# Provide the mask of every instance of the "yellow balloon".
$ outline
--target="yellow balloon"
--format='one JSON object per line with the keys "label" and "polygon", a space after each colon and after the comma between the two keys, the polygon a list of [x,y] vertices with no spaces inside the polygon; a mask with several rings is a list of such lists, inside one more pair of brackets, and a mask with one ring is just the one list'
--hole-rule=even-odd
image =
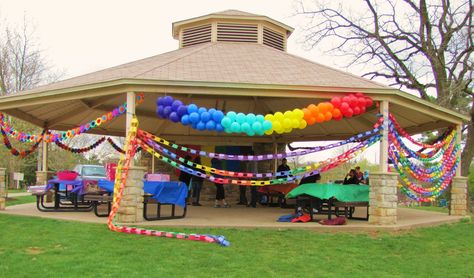
{"label": "yellow balloon", "polygon": [[285,118],[283,121],[283,122],[282,126],[286,129],[291,128],[292,124],[292,122],[289,118]]}
{"label": "yellow balloon", "polygon": [[281,130],[282,128],[282,126],[280,122],[278,121],[273,121],[272,124],[272,129],[275,131]]}
{"label": "yellow balloon", "polygon": [[307,127],[307,122],[306,121],[302,119],[299,124],[299,129],[303,129]]}
{"label": "yellow balloon", "polygon": [[266,135],[270,135],[273,134],[273,130],[271,129],[270,129],[266,131],[265,132]]}
{"label": "yellow balloon", "polygon": [[282,112],[276,112],[274,115],[274,120],[282,121],[284,118],[284,116]]}
{"label": "yellow balloon", "polygon": [[291,133],[292,132],[292,128],[290,127],[283,130],[285,131],[283,132],[287,133]]}
{"label": "yellow balloon", "polygon": [[274,118],[273,114],[266,114],[264,118],[264,119],[269,121],[272,122]]}
{"label": "yellow balloon", "polygon": [[293,118],[293,113],[290,111],[285,111],[284,113],[284,117],[289,119]]}
{"label": "yellow balloon", "polygon": [[297,119],[301,119],[304,117],[304,113],[303,110],[296,108],[293,111],[293,112],[296,116]]}
{"label": "yellow balloon", "polygon": [[294,128],[298,128],[300,124],[300,121],[294,118],[291,120],[292,124],[291,127]]}
{"label": "yellow balloon", "polygon": [[276,130],[275,129],[276,133],[281,134],[285,131],[281,128],[281,129]]}

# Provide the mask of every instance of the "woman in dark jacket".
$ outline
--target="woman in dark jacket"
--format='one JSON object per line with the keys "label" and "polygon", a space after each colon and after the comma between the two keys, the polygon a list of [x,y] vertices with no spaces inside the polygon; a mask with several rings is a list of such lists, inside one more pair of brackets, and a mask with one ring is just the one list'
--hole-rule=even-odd
{"label": "woman in dark jacket", "polygon": [[356,171],[353,169],[351,169],[349,173],[346,176],[344,180],[343,184],[359,184],[360,180],[357,178]]}

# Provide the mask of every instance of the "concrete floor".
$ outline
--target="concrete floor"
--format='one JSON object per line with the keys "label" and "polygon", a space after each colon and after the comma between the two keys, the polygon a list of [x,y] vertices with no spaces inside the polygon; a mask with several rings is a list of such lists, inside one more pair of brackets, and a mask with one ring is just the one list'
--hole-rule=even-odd
{"label": "concrete floor", "polygon": [[[409,229],[426,226],[433,226],[442,224],[458,222],[465,217],[452,216],[442,213],[403,208],[398,208],[398,224],[389,226],[371,225],[367,221],[359,220],[349,220],[347,225],[339,226],[324,226],[316,222],[300,223],[286,223],[276,222],[277,218],[282,215],[292,213],[293,209],[284,209],[273,207],[266,207],[248,208],[244,206],[234,206],[230,208],[214,208],[209,205],[199,207],[189,206],[187,216],[182,219],[178,219],[155,221],[148,221],[132,224],[136,226],[144,225],[149,226],[199,227],[221,227],[244,228],[283,228],[287,229],[294,228],[299,228],[319,230],[324,231],[328,230],[333,231],[370,231],[383,230],[392,231]],[[6,214],[30,216],[95,223],[106,223],[107,218],[100,218],[95,216],[93,212],[41,212],[36,209],[36,204],[23,204],[21,205],[11,206],[0,212]],[[356,216],[361,216],[365,213],[365,209],[361,208],[356,208]],[[317,215],[316,219],[327,219],[326,215]]]}

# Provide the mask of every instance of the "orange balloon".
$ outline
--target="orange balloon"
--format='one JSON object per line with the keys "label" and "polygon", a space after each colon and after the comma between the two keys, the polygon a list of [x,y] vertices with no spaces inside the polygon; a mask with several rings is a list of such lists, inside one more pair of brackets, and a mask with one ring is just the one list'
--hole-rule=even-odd
{"label": "orange balloon", "polygon": [[302,110],[304,114],[303,118],[307,121],[308,121],[308,119],[312,117],[312,112],[307,108],[303,108]]}
{"label": "orange balloon", "polygon": [[313,125],[315,122],[315,118],[313,117],[308,118],[310,119],[305,119],[308,125]]}
{"label": "orange balloon", "polygon": [[329,102],[326,102],[327,110],[328,112],[332,112],[334,109],[335,108],[333,104]]}
{"label": "orange balloon", "polygon": [[326,121],[330,121],[331,120],[333,116],[331,112],[327,112],[324,114],[325,120]]}
{"label": "orange balloon", "polygon": [[322,113],[318,113],[318,114],[315,119],[316,122],[318,123],[322,123],[325,119],[325,117]]}
{"label": "orange balloon", "polygon": [[308,108],[311,112],[313,116],[317,115],[318,112],[319,114],[319,109],[316,105],[312,104],[311,103],[308,107]]}
{"label": "orange balloon", "polygon": [[334,118],[339,118],[342,114],[340,110],[341,109],[335,108],[334,108],[332,112],[333,119]]}
{"label": "orange balloon", "polygon": [[325,114],[327,112],[327,108],[324,102],[320,102],[322,103],[319,103],[317,107],[318,107],[320,113]]}

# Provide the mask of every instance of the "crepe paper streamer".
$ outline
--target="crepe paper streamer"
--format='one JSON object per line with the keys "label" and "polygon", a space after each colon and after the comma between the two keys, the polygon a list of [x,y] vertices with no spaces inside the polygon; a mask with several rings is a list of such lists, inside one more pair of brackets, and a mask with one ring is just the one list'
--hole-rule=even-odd
{"label": "crepe paper streamer", "polygon": [[126,181],[128,176],[128,170],[130,166],[130,161],[134,158],[136,147],[136,133],[138,125],[138,121],[135,117],[132,121],[130,130],[128,132],[124,148],[125,152],[121,157],[116,170],[116,177],[114,187],[114,202],[107,222],[109,229],[113,231],[140,235],[157,236],[171,238],[200,241],[210,243],[217,243],[223,246],[229,246],[230,242],[226,240],[224,236],[190,234],[170,232],[152,230],[133,227],[121,226],[116,224],[115,217],[119,209],[121,200],[123,196],[123,192],[126,185]]}
{"label": "crepe paper streamer", "polygon": [[[112,140],[112,138],[108,137],[107,140],[110,145],[118,152],[123,153],[121,154],[125,154],[125,151]],[[138,150],[137,151],[138,153]]]}
{"label": "crepe paper streamer", "polygon": [[302,150],[276,154],[248,155],[236,155],[201,151],[170,142],[160,137],[139,129],[138,132],[139,137],[144,138],[148,138],[160,144],[176,150],[183,151],[193,155],[198,154],[203,157],[216,158],[222,160],[254,161],[260,161],[278,159],[305,155],[338,147],[351,143],[360,141],[362,139],[370,137],[380,133],[382,129],[381,122],[382,118],[381,117],[372,130],[360,133],[346,140],[324,146],[319,146]]}
{"label": "crepe paper streamer", "polygon": [[78,148],[73,148],[64,144],[64,143],[57,141],[55,143],[56,145],[65,150],[69,151],[73,153],[82,153],[90,151],[96,148],[102,144],[106,139],[105,137],[101,137],[95,142],[89,146],[88,147]]}
{"label": "crepe paper streamer", "polygon": [[[42,140],[46,142],[55,142],[64,140],[70,138],[74,137],[89,130],[97,127],[123,114],[127,111],[127,104],[126,102],[109,112],[79,127],[65,131],[56,133],[38,134],[30,134],[24,133],[17,131],[6,122],[4,114],[0,111],[0,124],[8,135],[13,138],[19,141],[24,142],[38,142]],[[136,106],[142,103],[144,99],[144,95],[145,94],[141,93],[136,95]]]}
{"label": "crepe paper streamer", "polygon": [[373,100],[361,93],[349,94],[343,97],[333,97],[330,102],[322,102],[317,105],[311,104],[305,108],[301,109],[297,108],[287,111],[264,115],[250,113],[248,114],[232,111],[227,112],[225,116],[223,111],[213,108],[208,109],[204,107],[200,107],[192,103],[186,106],[181,100],[176,100],[170,96],[159,97],[156,102],[157,106],[156,113],[160,118],[169,120],[175,123],[180,123],[184,125],[188,125],[197,130],[204,131],[204,130],[231,133],[244,133],[250,136],[260,136],[273,134],[274,132],[279,134],[292,132],[295,129],[303,129],[315,123],[321,123],[332,119],[336,120],[340,120],[344,117],[349,118],[355,115],[364,114],[367,108],[373,105]]}
{"label": "crepe paper streamer", "polygon": [[[42,140],[37,141],[30,149],[23,151],[21,151],[15,148],[13,148],[10,142],[6,133],[3,128],[3,127],[0,126],[0,128],[2,135],[3,139],[3,143],[7,149],[9,149],[11,154],[15,156],[19,156],[22,158],[23,158],[29,155],[34,152],[35,152]],[[46,133],[44,129],[42,134]]]}
{"label": "crepe paper streamer", "polygon": [[[168,157],[163,153],[160,153],[161,148],[156,143],[149,139],[142,138],[149,141],[147,142],[138,137],[138,144],[140,144],[144,150],[150,153],[159,159],[172,166],[188,173],[192,175],[207,179],[214,183],[231,184],[253,186],[260,186],[278,184],[292,182],[302,178],[323,171],[315,170],[311,171],[312,167],[311,166],[301,167],[296,170],[301,174],[301,171],[306,171],[303,175],[297,175],[284,178],[280,178],[268,180],[247,180],[243,178],[258,177],[256,178],[263,177],[263,175],[258,173],[248,173],[225,171],[195,163],[187,160],[174,154],[170,155],[175,159]],[[323,169],[328,170],[333,168],[351,159],[379,140],[381,135],[380,134],[360,143],[355,147],[349,150],[343,154],[331,159],[326,160],[325,162],[314,164],[313,167],[316,168],[325,165]],[[228,175],[239,178],[241,179],[235,179],[221,178],[222,175]],[[291,171],[283,171],[281,172],[277,172],[278,175],[295,173]],[[203,171],[214,174],[214,175],[204,173]],[[178,162],[173,160],[178,160]]]}

